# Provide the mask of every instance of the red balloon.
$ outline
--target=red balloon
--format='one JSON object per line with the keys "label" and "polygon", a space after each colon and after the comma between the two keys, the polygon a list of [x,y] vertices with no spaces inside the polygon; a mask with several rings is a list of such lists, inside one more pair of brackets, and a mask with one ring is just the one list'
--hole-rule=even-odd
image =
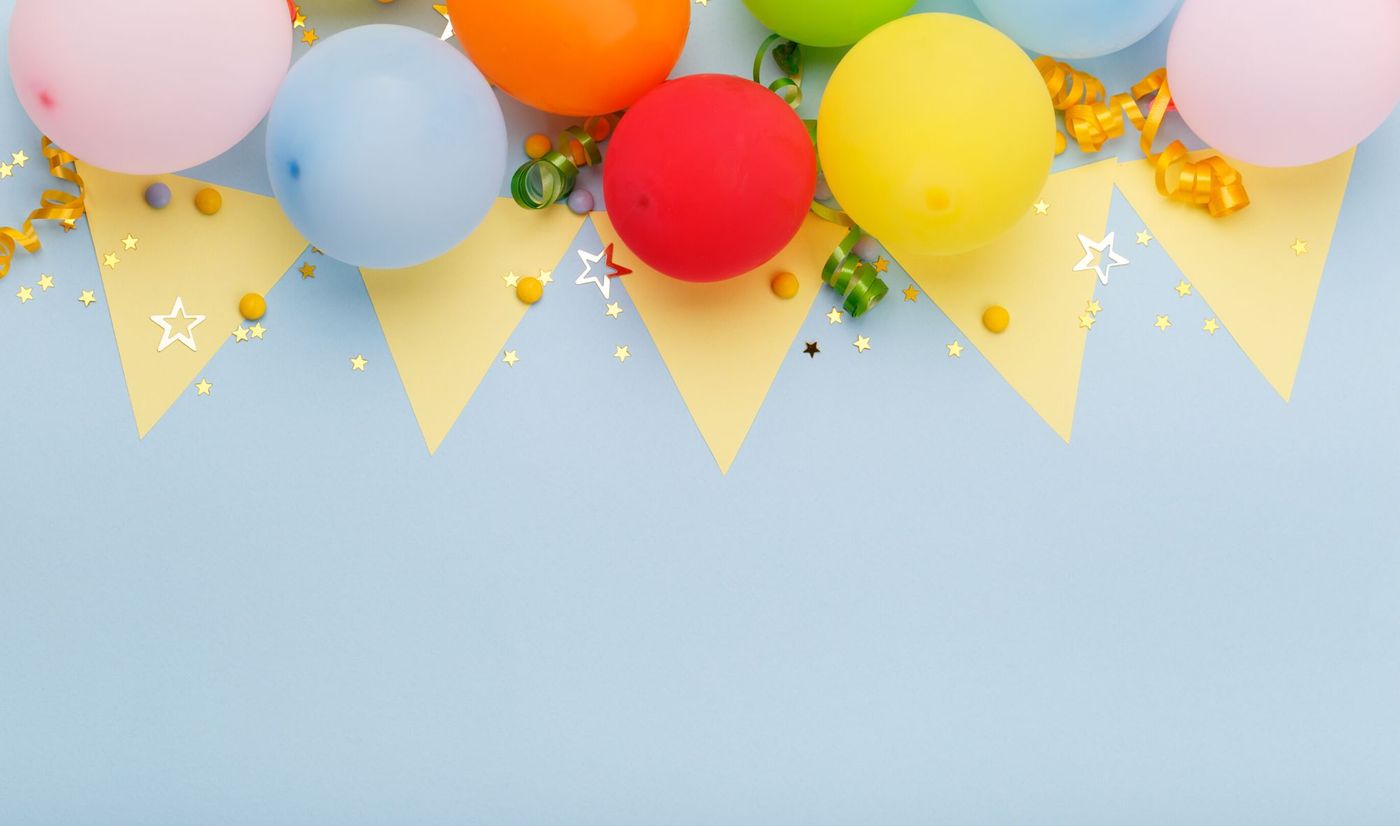
{"label": "red balloon", "polygon": [[609,218],[626,247],[653,269],[684,281],[711,282],[731,278],[759,267],[783,249],[798,232],[811,205],[816,185],[816,156],[809,134],[796,113],[777,95],[757,83],[730,75],[691,75],[664,83],[643,96],[623,117],[610,140],[604,168],[604,194]]}

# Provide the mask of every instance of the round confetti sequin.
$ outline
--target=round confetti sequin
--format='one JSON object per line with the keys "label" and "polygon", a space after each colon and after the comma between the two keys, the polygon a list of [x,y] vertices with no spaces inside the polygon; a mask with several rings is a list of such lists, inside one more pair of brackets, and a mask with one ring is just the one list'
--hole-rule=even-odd
{"label": "round confetti sequin", "polygon": [[576,214],[581,215],[585,215],[592,211],[595,205],[595,199],[589,190],[579,189],[571,193],[568,198],[567,203],[570,210]]}
{"label": "round confetti sequin", "polygon": [[1000,305],[994,305],[986,310],[983,315],[982,320],[984,327],[991,332],[997,334],[1003,333],[1009,326],[1011,319],[1009,311]]}
{"label": "round confetti sequin", "polygon": [[266,300],[261,294],[250,293],[243,296],[239,303],[239,312],[244,319],[250,321],[257,321],[265,315],[267,308]]}
{"label": "round confetti sequin", "polygon": [[222,196],[218,190],[211,188],[204,188],[195,196],[195,204],[197,209],[202,213],[206,215],[213,215],[219,212],[222,206]]}
{"label": "round confetti sequin", "polygon": [[524,277],[519,280],[516,286],[517,299],[528,305],[533,305],[542,299],[544,287],[543,282],[537,277]]}
{"label": "round confetti sequin", "polygon": [[154,183],[147,187],[144,194],[144,198],[148,205],[155,209],[163,209],[171,203],[172,195],[170,188],[165,183]]}
{"label": "round confetti sequin", "polygon": [[525,142],[525,151],[527,156],[533,160],[538,160],[551,150],[552,144],[549,138],[542,134],[533,134],[528,137]]}
{"label": "round confetti sequin", "polygon": [[776,296],[785,300],[793,298],[798,294],[800,287],[797,277],[792,272],[783,272],[775,275],[771,282],[771,289]]}

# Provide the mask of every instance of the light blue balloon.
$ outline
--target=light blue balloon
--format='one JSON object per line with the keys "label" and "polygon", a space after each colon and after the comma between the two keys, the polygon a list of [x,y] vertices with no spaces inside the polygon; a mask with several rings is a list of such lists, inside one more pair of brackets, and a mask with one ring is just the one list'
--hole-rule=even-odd
{"label": "light blue balloon", "polygon": [[500,105],[485,79],[462,53],[431,35],[403,26],[371,25],[350,29],[318,43],[293,66],[272,107],[267,128],[267,160],[274,194],[292,223],[313,244],[335,258],[359,266],[382,269],[401,268],[431,260],[453,249],[481,223],[498,195],[505,174],[507,137]]}
{"label": "light blue balloon", "polygon": [[1092,58],[1119,51],[1145,38],[1165,20],[1181,0],[974,0],[989,22],[1027,49],[1042,54],[1065,59]]}

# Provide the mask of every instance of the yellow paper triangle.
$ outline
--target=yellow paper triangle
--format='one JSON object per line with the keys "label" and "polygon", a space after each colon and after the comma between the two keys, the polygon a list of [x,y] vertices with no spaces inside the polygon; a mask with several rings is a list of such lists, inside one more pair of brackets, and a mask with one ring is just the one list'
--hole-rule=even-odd
{"label": "yellow paper triangle", "polygon": [[561,206],[533,212],[522,208],[509,199],[498,199],[482,224],[466,241],[444,256],[422,265],[402,270],[362,270],[364,281],[430,454],[436,452],[528,309],[502,279],[509,273],[532,276],[557,265],[585,221]]}
{"label": "yellow paper triangle", "polygon": [[[1084,256],[1079,233],[1098,241],[1106,232],[1117,160],[1110,159],[1056,174],[1050,177],[1041,199],[1049,206],[1044,215],[1032,211],[1004,236],[985,248],[961,255],[946,257],[918,254],[891,247],[890,252],[959,329],[1033,409],[1067,442],[1071,435],[1087,332],[1077,321],[1093,297],[1097,279],[1093,272],[1073,272],[1074,265]],[[1000,335],[989,332],[982,323],[983,313],[994,304],[1005,307],[1012,317],[1009,328]],[[1121,237],[1116,248],[1125,248]]]}
{"label": "yellow paper triangle", "polygon": [[[594,213],[594,223],[604,244],[615,243],[617,261],[635,271],[625,277],[627,292],[638,310],[694,419],[723,473],[728,472],[795,338],[822,287],[821,268],[847,231],[810,215],[794,240],[766,265],[736,278],[713,284],[693,284],[673,279],[651,270],[624,247],[605,213]],[[779,300],[771,291],[771,278],[783,270],[797,275],[800,286],[797,298]]]}
{"label": "yellow paper triangle", "polygon": [[[237,306],[244,293],[268,293],[307,245],[272,198],[220,187],[224,205],[216,215],[205,216],[194,209],[195,194],[207,184],[178,176],[132,177],[83,165],[80,170],[87,187],[87,216],[138,432],[142,439],[190,385],[242,321]],[[177,342],[158,352],[163,330],[150,316],[170,314],[178,297],[187,316],[204,315],[206,320],[191,329],[177,321],[175,332],[190,332],[198,350]],[[169,185],[173,197],[170,206],[158,211],[145,204],[143,193],[156,180]],[[135,249],[127,249],[126,238],[136,239]],[[116,266],[108,266],[108,255],[116,255]]]}
{"label": "yellow paper triangle", "polygon": [[[1265,169],[1236,162],[1250,195],[1252,205],[1239,213],[1215,220],[1204,209],[1164,199],[1156,190],[1153,169],[1144,161],[1125,164],[1119,169],[1118,186],[1151,231],[1262,374],[1286,401],[1290,398],[1301,359],[1310,320],[1354,158],[1354,150],[1321,164],[1293,169]],[[1298,255],[1292,247],[1299,240],[1306,244],[1306,254]]]}

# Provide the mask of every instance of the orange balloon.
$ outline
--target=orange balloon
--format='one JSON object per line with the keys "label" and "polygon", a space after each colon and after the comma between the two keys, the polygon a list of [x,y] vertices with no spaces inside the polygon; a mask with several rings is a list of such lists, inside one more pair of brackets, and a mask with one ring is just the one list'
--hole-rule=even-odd
{"label": "orange balloon", "polygon": [[518,100],[545,112],[580,117],[607,114],[626,108],[667,78],[682,52],[689,26],[690,0],[448,0],[449,11],[455,33],[480,71],[493,83]]}

